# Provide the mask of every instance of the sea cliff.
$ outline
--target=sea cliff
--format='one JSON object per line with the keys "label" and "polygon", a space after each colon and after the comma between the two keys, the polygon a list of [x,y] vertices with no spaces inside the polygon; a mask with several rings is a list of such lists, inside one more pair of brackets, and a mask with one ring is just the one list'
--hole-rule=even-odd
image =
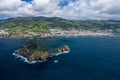
{"label": "sea cliff", "polygon": [[37,42],[30,41],[28,42],[21,47],[15,51],[15,54],[19,55],[25,58],[29,61],[31,62],[32,61],[39,61],[46,62],[47,60],[47,58],[56,56],[57,55],[61,53],[68,53],[70,50],[69,46],[65,45],[59,46],[61,47],[56,48],[56,51],[54,52],[50,52],[51,48],[48,47],[42,44]]}

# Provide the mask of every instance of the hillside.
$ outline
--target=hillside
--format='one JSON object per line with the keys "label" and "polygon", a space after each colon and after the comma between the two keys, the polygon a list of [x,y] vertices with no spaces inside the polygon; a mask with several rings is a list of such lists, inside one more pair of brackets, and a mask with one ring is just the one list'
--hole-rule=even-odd
{"label": "hillside", "polygon": [[[118,33],[120,32],[120,21],[106,20],[107,21],[103,20],[69,20],[57,17],[19,17],[15,18],[11,18],[4,20],[0,20],[0,30],[5,30],[1,32],[5,33],[3,32],[6,31],[7,36],[8,37],[12,36],[13,37],[20,36],[18,37],[23,37],[25,36],[30,37],[31,35],[31,34],[36,36],[33,37],[37,37],[42,35],[37,35],[37,33],[41,34],[42,33],[49,33],[50,31],[50,29],[63,30],[69,31],[74,29],[75,30],[86,31],[90,31],[94,32],[101,31],[107,32]],[[3,37],[6,36],[6,35],[0,35],[1,36]]]}
{"label": "hillside", "polygon": [[120,21],[116,21],[110,20],[106,21],[102,20],[77,20],[79,21],[72,20],[68,20],[57,17],[47,18],[49,17],[19,17],[15,18],[11,18],[4,20],[0,20],[0,28],[19,28],[24,30],[25,28],[28,29],[33,29],[35,31],[47,30],[52,28],[65,29],[65,30],[76,29],[91,30],[95,31],[96,30],[107,30],[111,29],[115,31],[119,29],[120,29]]}

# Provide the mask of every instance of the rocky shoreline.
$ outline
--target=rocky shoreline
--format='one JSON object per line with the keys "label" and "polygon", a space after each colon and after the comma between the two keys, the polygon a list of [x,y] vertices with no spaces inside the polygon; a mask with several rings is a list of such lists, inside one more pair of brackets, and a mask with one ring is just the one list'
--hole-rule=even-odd
{"label": "rocky shoreline", "polygon": [[53,52],[51,49],[44,45],[40,43],[30,41],[28,42],[18,49],[17,49],[13,55],[22,57],[23,58],[26,60],[28,61],[26,62],[30,62],[39,61],[46,62],[49,57],[53,57],[58,55],[61,54],[65,53],[69,53],[70,49],[67,45],[63,45],[55,49],[57,50]]}

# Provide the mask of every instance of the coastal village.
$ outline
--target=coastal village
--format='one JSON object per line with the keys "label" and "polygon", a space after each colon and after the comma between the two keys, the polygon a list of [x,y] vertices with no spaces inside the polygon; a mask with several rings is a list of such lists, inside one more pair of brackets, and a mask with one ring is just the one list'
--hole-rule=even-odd
{"label": "coastal village", "polygon": [[63,37],[78,36],[97,36],[95,35],[99,36],[103,36],[112,35],[111,31],[110,30],[108,31],[100,31],[100,30],[96,32],[87,31],[83,31],[75,30],[73,29],[69,31],[63,30],[54,29],[50,29],[49,32],[40,32],[26,31],[19,31],[15,34],[17,35],[11,35],[16,33],[14,32],[9,32],[9,30],[7,29],[0,29],[0,38],[46,38],[59,37]]}
{"label": "coastal village", "polygon": [[0,29],[0,38],[7,37],[9,36],[7,35],[11,34],[3,29]]}

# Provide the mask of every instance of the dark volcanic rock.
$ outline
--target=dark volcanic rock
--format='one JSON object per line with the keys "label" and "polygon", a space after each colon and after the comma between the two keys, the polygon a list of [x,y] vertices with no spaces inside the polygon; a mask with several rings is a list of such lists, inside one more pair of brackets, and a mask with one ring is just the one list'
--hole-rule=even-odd
{"label": "dark volcanic rock", "polygon": [[17,50],[16,49],[16,54],[20,55],[26,58],[30,61],[36,60],[40,60],[44,62],[48,60],[46,59],[49,57],[57,56],[55,55],[59,52],[62,52],[70,50],[70,49],[67,45],[59,46],[61,47],[57,48],[57,52],[56,53],[52,53],[48,52],[49,48],[46,46],[40,43],[29,41],[29,42],[25,44],[20,48]]}
{"label": "dark volcanic rock", "polygon": [[58,52],[60,52],[69,51],[70,49],[67,45],[63,45],[59,47],[58,48]]}

